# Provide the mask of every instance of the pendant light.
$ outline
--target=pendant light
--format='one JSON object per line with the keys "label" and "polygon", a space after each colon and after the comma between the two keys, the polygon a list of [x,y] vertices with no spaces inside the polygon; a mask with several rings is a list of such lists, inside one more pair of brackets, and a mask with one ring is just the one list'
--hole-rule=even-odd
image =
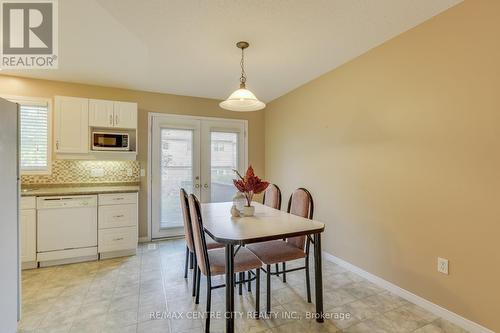
{"label": "pendant light", "polygon": [[255,111],[263,109],[266,105],[262,102],[256,98],[256,97],[250,90],[246,89],[246,75],[244,67],[244,50],[249,47],[249,42],[241,41],[236,44],[237,47],[241,49],[241,59],[240,63],[241,69],[240,88],[232,93],[227,99],[219,104],[221,108],[232,111],[238,111],[242,112],[251,111]]}

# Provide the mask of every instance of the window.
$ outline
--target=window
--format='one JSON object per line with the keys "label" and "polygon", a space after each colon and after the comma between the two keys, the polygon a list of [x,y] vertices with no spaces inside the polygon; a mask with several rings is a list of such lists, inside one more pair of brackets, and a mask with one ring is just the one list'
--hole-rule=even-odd
{"label": "window", "polygon": [[214,151],[217,152],[223,152],[224,150],[224,143],[219,142],[215,142],[213,143],[214,145]]}
{"label": "window", "polygon": [[50,100],[45,99],[20,97],[22,98],[7,98],[10,100],[19,104],[20,108],[19,120],[20,136],[19,148],[20,168],[22,174],[50,174],[51,170],[50,127]]}

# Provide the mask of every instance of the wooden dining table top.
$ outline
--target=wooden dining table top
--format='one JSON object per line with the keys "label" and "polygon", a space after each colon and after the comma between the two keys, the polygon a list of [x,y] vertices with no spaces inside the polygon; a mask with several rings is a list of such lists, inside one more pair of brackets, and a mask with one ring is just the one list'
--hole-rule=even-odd
{"label": "wooden dining table top", "polygon": [[203,203],[201,208],[204,228],[207,234],[216,241],[223,244],[231,244],[240,245],[297,236],[313,234],[324,232],[325,224],[317,221],[308,219],[275,209],[266,206],[255,202],[251,204],[255,207],[255,215],[250,217],[232,217],[230,212],[233,202],[223,202],[221,203]]}

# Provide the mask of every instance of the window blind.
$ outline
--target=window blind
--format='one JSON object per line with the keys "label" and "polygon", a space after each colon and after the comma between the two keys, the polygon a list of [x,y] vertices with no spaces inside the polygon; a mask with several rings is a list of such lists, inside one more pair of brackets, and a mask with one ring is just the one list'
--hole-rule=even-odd
{"label": "window blind", "polygon": [[48,170],[48,105],[33,105],[29,104],[20,104],[20,164],[21,170]]}

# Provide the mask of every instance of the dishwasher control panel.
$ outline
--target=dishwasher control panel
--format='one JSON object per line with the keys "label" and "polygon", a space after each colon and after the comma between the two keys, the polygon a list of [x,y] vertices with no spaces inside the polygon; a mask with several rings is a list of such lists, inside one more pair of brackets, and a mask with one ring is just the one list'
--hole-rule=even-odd
{"label": "dishwasher control panel", "polygon": [[37,198],[37,209],[50,209],[61,208],[84,207],[88,207],[97,206],[97,195],[84,195],[82,196],[62,196],[40,197]]}

